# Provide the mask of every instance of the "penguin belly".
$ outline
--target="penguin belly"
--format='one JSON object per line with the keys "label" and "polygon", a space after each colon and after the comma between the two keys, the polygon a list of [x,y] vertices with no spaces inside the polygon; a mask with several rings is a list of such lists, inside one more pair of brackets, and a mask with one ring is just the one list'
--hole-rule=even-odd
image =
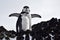
{"label": "penguin belly", "polygon": [[29,18],[26,16],[22,16],[22,30],[27,31],[25,30],[29,30]]}

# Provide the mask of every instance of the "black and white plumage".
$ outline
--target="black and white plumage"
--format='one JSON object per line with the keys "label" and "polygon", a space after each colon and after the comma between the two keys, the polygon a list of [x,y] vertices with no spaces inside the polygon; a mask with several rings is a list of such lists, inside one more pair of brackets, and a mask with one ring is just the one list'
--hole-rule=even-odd
{"label": "black and white plumage", "polygon": [[19,31],[20,33],[20,30],[25,30],[23,31],[30,30],[32,29],[31,24],[31,18],[37,17],[41,18],[41,16],[37,14],[29,14],[30,10],[28,6],[24,6],[21,13],[14,13],[9,15],[9,17],[15,16],[13,17],[18,17],[17,24],[16,22],[16,27],[17,33]]}
{"label": "black and white plumage", "polygon": [[[20,14],[18,13],[12,13],[14,14],[10,14],[9,17],[19,17]],[[37,14],[31,14],[32,19],[33,18],[37,17],[41,18],[41,16]]]}
{"label": "black and white plumage", "polygon": [[18,17],[19,17],[20,14],[18,13],[12,13],[14,14],[10,14],[9,17],[13,16]]}
{"label": "black and white plumage", "polygon": [[[17,34],[18,32],[17,36],[21,36],[22,37],[25,33],[26,36],[26,40],[30,40],[28,39],[27,38],[29,38],[30,31],[32,31],[31,22],[31,18],[32,18],[36,17],[41,18],[41,16],[37,14],[29,14],[30,10],[28,6],[24,6],[21,13],[14,13],[9,15],[9,17],[17,17],[18,19],[17,18],[16,29]],[[23,40],[21,39],[17,38],[20,40]]]}
{"label": "black and white plumage", "polygon": [[[19,25],[20,25],[20,28],[18,29],[22,29],[26,31],[27,30],[31,30],[31,18],[35,18],[36,17],[41,18],[41,16],[37,14],[26,14],[26,16],[23,15],[23,11],[22,13],[18,14],[20,13],[14,13],[9,15],[9,17],[14,17],[12,16],[17,17],[18,17],[17,23],[16,26],[16,30]],[[24,20],[24,21],[23,22],[23,20]],[[22,23],[22,24],[21,25],[21,23]],[[17,25],[18,25],[18,26],[17,27]]]}

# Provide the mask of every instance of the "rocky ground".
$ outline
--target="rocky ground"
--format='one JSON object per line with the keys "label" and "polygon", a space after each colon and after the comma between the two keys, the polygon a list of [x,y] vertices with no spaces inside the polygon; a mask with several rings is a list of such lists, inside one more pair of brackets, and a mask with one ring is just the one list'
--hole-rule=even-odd
{"label": "rocky ground", "polygon": [[4,38],[7,40],[9,40],[9,38],[13,38],[16,37],[16,32],[12,30],[9,31],[7,30],[2,26],[0,26],[0,40],[2,40]]}
{"label": "rocky ground", "polygon": [[32,26],[32,33],[33,39],[36,38],[36,40],[60,40],[60,19],[54,18],[53,18],[50,20],[41,22],[41,23],[36,24]]}
{"label": "rocky ground", "polygon": [[[50,19],[51,20],[41,22],[32,26],[32,31],[30,33],[31,37],[32,35],[32,40],[36,39],[37,40],[53,40],[51,39],[56,40],[60,40],[60,19],[54,18]],[[16,32],[12,30],[9,31],[7,30],[2,26],[0,26],[0,39],[2,40],[4,38],[7,40],[9,40],[9,38],[13,38],[16,37]]]}

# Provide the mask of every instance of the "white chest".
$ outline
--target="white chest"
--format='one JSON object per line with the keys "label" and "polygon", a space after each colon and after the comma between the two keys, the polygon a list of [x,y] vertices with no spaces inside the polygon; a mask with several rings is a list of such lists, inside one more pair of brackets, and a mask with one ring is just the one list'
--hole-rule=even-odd
{"label": "white chest", "polygon": [[29,30],[29,18],[26,16],[22,16],[22,28],[25,32],[28,28]]}

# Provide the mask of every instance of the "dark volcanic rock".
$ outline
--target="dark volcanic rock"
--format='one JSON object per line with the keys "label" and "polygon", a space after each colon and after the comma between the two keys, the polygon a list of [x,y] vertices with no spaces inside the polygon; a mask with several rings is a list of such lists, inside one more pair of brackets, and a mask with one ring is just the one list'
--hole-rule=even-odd
{"label": "dark volcanic rock", "polygon": [[2,32],[5,31],[3,32],[7,31],[3,26],[0,26],[0,32]]}
{"label": "dark volcanic rock", "polygon": [[[36,38],[36,40],[42,40],[43,38],[47,40],[49,38],[51,39],[52,35],[53,36],[55,40],[58,36],[59,39],[60,35],[59,37],[60,33],[60,19],[54,18],[52,18],[52,19],[48,21],[44,21],[39,23],[32,26],[32,33],[31,34],[33,38]],[[56,35],[57,35],[57,36],[56,37]],[[47,36],[47,39],[46,38]]]}
{"label": "dark volcanic rock", "polygon": [[9,31],[9,35],[12,39],[13,38],[16,36],[16,32],[14,30],[10,30],[12,31]]}
{"label": "dark volcanic rock", "polygon": [[6,40],[9,40],[10,36],[12,38],[16,37],[16,32],[13,30],[9,30],[11,31],[6,30],[3,26],[0,26],[0,39],[3,39],[5,37]]}

